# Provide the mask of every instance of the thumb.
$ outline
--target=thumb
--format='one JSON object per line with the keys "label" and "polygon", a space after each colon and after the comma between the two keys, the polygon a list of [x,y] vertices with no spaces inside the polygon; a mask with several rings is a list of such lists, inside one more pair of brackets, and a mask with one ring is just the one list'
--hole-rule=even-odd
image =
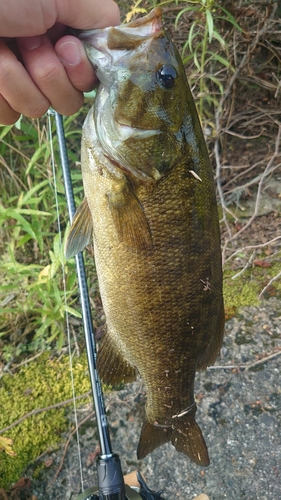
{"label": "thumb", "polygon": [[87,57],[81,41],[75,37],[67,35],[58,40],[55,46],[55,50],[61,61],[64,67],[70,81],[75,88],[83,92],[92,90],[97,85],[98,81],[95,75],[94,69]]}

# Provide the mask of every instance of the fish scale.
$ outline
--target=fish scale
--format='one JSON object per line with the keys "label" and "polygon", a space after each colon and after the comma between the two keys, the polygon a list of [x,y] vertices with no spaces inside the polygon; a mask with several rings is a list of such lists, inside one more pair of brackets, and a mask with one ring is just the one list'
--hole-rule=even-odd
{"label": "fish scale", "polygon": [[[209,465],[208,451],[200,429],[195,420],[194,383],[195,371],[213,363],[222,344],[224,325],[220,237],[213,175],[205,143],[193,100],[179,55],[161,24],[161,10],[157,8],[142,20],[147,27],[137,39],[135,35],[141,27],[141,20],[118,27],[88,32],[81,37],[87,45],[87,51],[101,82],[94,109],[90,111],[83,127],[81,163],[85,200],[73,221],[66,249],[67,257],[83,249],[93,236],[95,260],[107,328],[98,353],[97,365],[101,379],[108,384],[132,381],[139,374],[143,379],[147,392],[146,417],[141,433],[137,454],[142,458],[159,446],[169,441],[199,465]],[[134,72],[136,61],[134,57],[137,51],[138,72],[143,72],[139,82]],[[118,53],[106,62],[104,58],[118,49]],[[162,85],[166,73],[169,77],[168,88]],[[130,29],[134,42],[126,49],[125,45],[130,39]],[[106,35],[110,40],[110,49],[106,44]],[[125,25],[126,37],[121,36]],[[130,106],[131,98],[138,101]],[[137,113],[141,102],[141,114]],[[149,103],[146,110],[143,102]],[[126,94],[128,102],[124,105]],[[122,70],[119,78],[119,66]]]}

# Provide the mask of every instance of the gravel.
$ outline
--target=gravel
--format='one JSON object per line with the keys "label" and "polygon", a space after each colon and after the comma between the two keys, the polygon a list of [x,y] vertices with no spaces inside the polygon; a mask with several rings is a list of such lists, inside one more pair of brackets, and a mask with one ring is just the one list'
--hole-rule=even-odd
{"label": "gravel", "polygon": [[[244,307],[237,316],[227,322],[225,339],[221,357],[213,368],[198,374],[196,378],[195,393],[198,403],[197,420],[205,437],[209,450],[211,465],[207,468],[198,467],[168,444],[160,447],[142,461],[137,461],[136,452],[145,404],[144,387],[140,380],[127,386],[123,390],[110,392],[106,399],[113,449],[120,455],[124,474],[137,469],[145,476],[149,486],[155,490],[163,489],[165,497],[170,500],[175,499],[190,500],[200,493],[206,493],[211,500],[240,500],[244,499],[267,500],[281,500],[281,386],[280,382],[281,342],[281,303],[275,297],[261,303],[261,307]],[[27,473],[32,479],[32,492],[40,500],[75,500],[81,490],[80,471],[76,440],[73,438],[65,456],[62,469],[56,481],[52,482],[63,454],[62,449],[42,458],[52,465],[44,468],[38,478],[34,479],[33,472],[38,463],[29,467]],[[95,452],[98,443],[95,422],[91,420],[82,429],[80,436],[84,489],[96,485]],[[83,419],[92,408],[84,407],[79,409],[79,420]]]}

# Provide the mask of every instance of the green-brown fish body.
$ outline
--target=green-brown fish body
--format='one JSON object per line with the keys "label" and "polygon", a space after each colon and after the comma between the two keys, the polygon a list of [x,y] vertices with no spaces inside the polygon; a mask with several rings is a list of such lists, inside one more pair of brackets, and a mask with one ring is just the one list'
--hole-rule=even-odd
{"label": "green-brown fish body", "polygon": [[145,384],[147,393],[146,420],[142,428],[137,457],[142,458],[163,443],[171,441],[177,450],[183,452],[200,465],[209,465],[208,452],[200,429],[195,420],[194,383],[195,371],[213,363],[221,346],[224,324],[219,226],[212,169],[193,100],[179,54],[162,26],[160,9],[155,9],[146,17],[122,26],[85,33],[82,38],[88,42],[88,54],[101,81],[94,109],[90,111],[83,127],[82,150],[82,167],[85,198],[74,219],[66,250],[67,257],[83,249],[93,234],[96,267],[107,326],[107,331],[98,354],[98,368],[102,381],[112,384],[134,380],[139,372]]}

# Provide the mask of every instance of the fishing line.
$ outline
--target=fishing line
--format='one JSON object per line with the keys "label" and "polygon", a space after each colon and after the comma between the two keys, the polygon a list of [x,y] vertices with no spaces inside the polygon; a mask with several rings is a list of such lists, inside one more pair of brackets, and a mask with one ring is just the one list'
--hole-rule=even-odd
{"label": "fishing line", "polygon": [[51,161],[53,177],[54,187],[54,191],[56,210],[57,220],[59,239],[59,246],[61,253],[61,266],[62,270],[63,290],[64,296],[65,314],[68,345],[69,363],[70,369],[71,385],[73,402],[75,423],[77,440],[78,456],[80,473],[81,487],[82,491],[84,491],[84,485],[82,463],[80,441],[78,423],[78,419],[75,388],[74,382],[73,369],[72,357],[71,348],[71,342],[69,320],[69,315],[67,309],[67,305],[66,282],[63,252],[62,233],[61,229],[59,207],[57,187],[56,176],[55,160],[54,155],[53,140],[51,122],[51,116],[54,116],[54,111],[51,109],[49,109],[47,114],[48,118],[48,129],[50,146],[51,154]]}

